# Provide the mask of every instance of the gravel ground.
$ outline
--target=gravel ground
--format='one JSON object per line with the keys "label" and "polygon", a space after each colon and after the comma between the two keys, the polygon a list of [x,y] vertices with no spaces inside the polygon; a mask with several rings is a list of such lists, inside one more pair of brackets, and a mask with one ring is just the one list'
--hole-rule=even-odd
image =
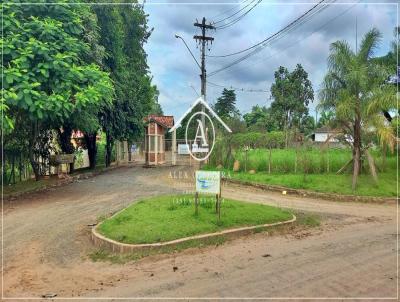
{"label": "gravel ground", "polygon": [[129,264],[112,264],[104,262],[93,262],[86,256],[94,249],[89,239],[90,224],[95,223],[100,217],[114,212],[143,197],[183,191],[191,188],[191,174],[182,168],[157,168],[125,167],[114,170],[91,179],[83,180],[48,191],[21,197],[5,204],[4,219],[4,297],[38,297],[47,293],[55,293],[60,297],[241,297],[396,297],[397,284],[396,267],[396,206],[325,201],[284,195],[230,185],[223,188],[223,195],[241,200],[270,204],[306,211],[316,212],[325,217],[321,226],[312,230],[279,236],[269,236],[266,232],[234,240],[217,247],[187,250],[176,254],[153,256]]}

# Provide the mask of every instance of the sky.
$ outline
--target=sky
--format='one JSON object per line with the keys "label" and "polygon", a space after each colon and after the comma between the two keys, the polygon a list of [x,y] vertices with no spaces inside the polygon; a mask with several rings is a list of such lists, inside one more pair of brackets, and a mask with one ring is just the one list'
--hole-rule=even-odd
{"label": "sky", "polygon": [[[370,28],[377,27],[382,34],[382,40],[376,52],[377,56],[386,54],[394,38],[393,31],[398,22],[398,8],[394,1],[337,1],[329,5],[292,31],[265,47],[261,51],[236,65],[208,77],[207,81],[228,88],[236,88],[237,106],[242,114],[249,112],[254,105],[264,105],[268,107],[272,102],[269,91],[274,78],[274,73],[281,65],[293,70],[298,63],[307,71],[315,92],[315,100],[310,106],[310,114],[315,116],[315,107],[318,103],[317,93],[327,69],[327,60],[330,44],[338,40],[345,40],[354,48],[361,43],[362,37]],[[149,26],[154,29],[145,47],[148,54],[148,64],[153,77],[153,83],[157,85],[160,92],[159,100],[165,115],[174,115],[176,119],[186,111],[198,96],[200,92],[200,70],[181,40],[175,38],[175,34],[182,36],[200,63],[200,49],[192,37],[200,31],[192,24],[197,20],[201,20],[205,16],[207,21],[216,22],[231,15],[252,1],[255,1],[233,17],[233,19],[249,9],[258,0],[221,0],[217,1],[201,0],[194,1],[180,0],[147,0],[144,7],[149,19]],[[208,35],[214,37],[214,42],[208,46],[207,55],[222,55],[236,52],[253,45],[272,35],[290,23],[312,7],[319,1],[273,1],[263,0],[238,22],[231,26],[213,31],[208,31]],[[224,58],[206,57],[206,69],[208,74],[228,64],[247,53]],[[207,102],[213,104],[221,94],[223,87],[207,84]],[[258,93],[239,90],[263,90]],[[229,19],[216,24],[223,25]]]}

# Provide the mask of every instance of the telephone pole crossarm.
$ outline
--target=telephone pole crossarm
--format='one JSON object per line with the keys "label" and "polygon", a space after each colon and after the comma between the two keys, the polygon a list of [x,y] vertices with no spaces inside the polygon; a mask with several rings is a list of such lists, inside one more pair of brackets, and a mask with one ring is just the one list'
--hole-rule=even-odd
{"label": "telephone pole crossarm", "polygon": [[206,101],[206,76],[205,57],[206,43],[213,42],[215,38],[207,36],[206,35],[206,30],[211,30],[216,28],[210,23],[211,24],[206,24],[206,20],[204,16],[201,23],[200,23],[196,21],[193,26],[200,28],[201,30],[201,35],[194,35],[194,39],[200,43],[201,49],[201,76],[200,74],[201,82],[201,94],[205,101]]}
{"label": "telephone pole crossarm", "polygon": [[213,41],[214,39],[213,37],[209,37],[205,36],[194,35],[193,38],[197,40]]}

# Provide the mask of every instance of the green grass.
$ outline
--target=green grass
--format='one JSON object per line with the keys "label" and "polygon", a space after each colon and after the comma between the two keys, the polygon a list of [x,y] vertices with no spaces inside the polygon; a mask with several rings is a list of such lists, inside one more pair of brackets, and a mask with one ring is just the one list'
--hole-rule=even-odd
{"label": "green grass", "polygon": [[182,195],[178,196],[162,196],[137,202],[133,204],[120,213],[100,224],[98,229],[100,233],[111,239],[126,243],[148,243],[163,242],[199,234],[210,233],[234,227],[257,225],[288,220],[293,216],[288,212],[275,207],[258,204],[248,203],[227,199],[223,200],[221,208],[221,219],[219,222],[215,211],[213,198],[204,196],[200,198],[199,215],[194,215],[193,195]]}
{"label": "green grass", "polygon": [[377,186],[374,182],[371,176],[367,174],[359,175],[357,189],[353,193],[351,186],[352,180],[352,176],[349,174],[340,175],[334,174],[270,174],[263,172],[252,174],[241,172],[229,172],[230,176],[234,179],[256,183],[276,185],[297,189],[304,189],[319,192],[324,192],[341,194],[346,195],[374,196],[387,197],[393,197],[397,196],[397,183],[395,171],[391,173],[387,172],[378,174],[379,180]]}
{"label": "green grass", "polygon": [[[289,149],[272,149],[271,156],[271,172],[276,174],[285,173],[303,173],[305,172],[310,174],[331,173],[338,171],[346,162],[352,158],[352,154],[350,149],[340,149],[334,148],[325,150],[320,148],[312,147],[307,148]],[[245,171],[245,166],[249,170],[253,169],[259,172],[263,171],[268,172],[269,164],[269,150],[260,148],[261,149],[252,149],[247,152],[247,164],[245,158],[245,152],[238,150],[233,153],[233,157],[229,163],[224,163],[226,169],[232,169],[234,160],[240,160],[240,171]],[[396,158],[395,154],[387,157],[385,170],[394,170],[396,167]],[[371,153],[375,159],[378,169],[382,169],[382,158],[378,150],[372,150]],[[211,162],[213,166],[217,166],[220,162],[214,158]]]}
{"label": "green grass", "polygon": [[[230,162],[219,161],[214,158],[204,169],[211,170],[215,170],[218,163],[223,163],[226,172],[230,171],[230,176],[235,179],[257,183],[283,186],[295,189],[303,189],[320,192],[334,193],[347,195],[376,196],[392,197],[397,196],[397,156],[388,154],[385,165],[383,165],[383,160],[382,156],[378,150],[371,150],[371,155],[374,157],[379,179],[378,184],[375,184],[369,172],[368,162],[364,159],[362,173],[359,178],[357,187],[354,192],[351,187],[352,180],[351,171],[351,165],[340,175],[335,174],[352,156],[351,150],[347,148],[341,149],[323,149],[315,147],[310,147],[306,148],[302,147],[297,149],[272,149],[271,164],[271,174],[269,174],[269,150],[260,148],[249,150],[247,154],[247,162],[245,152],[238,150],[234,152]],[[233,164],[234,159],[240,161],[240,168],[239,172],[232,172]],[[245,173],[251,170],[255,170],[256,174]]]}
{"label": "green grass", "polygon": [[[92,261],[105,261],[114,264],[123,264],[136,261],[149,256],[153,256],[161,254],[167,254],[178,253],[186,249],[193,248],[204,248],[208,246],[218,246],[224,244],[224,243],[233,239],[232,237],[220,236],[216,237],[211,237],[201,240],[194,240],[186,241],[176,245],[170,246],[165,246],[155,249],[145,249],[123,254],[115,253],[102,249],[95,250],[88,255]],[[302,230],[320,226],[321,222],[321,218],[318,214],[299,212],[295,212],[297,219],[293,224],[288,224],[273,226],[268,228],[268,236],[280,235],[285,234],[294,233],[298,230]],[[253,233],[257,233],[265,231],[265,229],[261,228],[253,230]]]}

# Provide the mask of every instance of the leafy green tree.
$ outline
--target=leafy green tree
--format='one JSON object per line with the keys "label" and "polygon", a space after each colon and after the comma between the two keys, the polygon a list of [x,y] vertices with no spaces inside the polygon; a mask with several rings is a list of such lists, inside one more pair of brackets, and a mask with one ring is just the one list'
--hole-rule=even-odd
{"label": "leafy green tree", "polygon": [[382,144],[389,144],[394,147],[395,136],[391,127],[385,123],[385,116],[376,111],[377,106],[371,104],[380,104],[393,102],[396,97],[395,87],[391,85],[382,85],[390,73],[385,67],[377,63],[373,59],[374,52],[378,46],[381,36],[380,32],[374,28],[365,34],[357,52],[354,52],[346,41],[338,41],[331,44],[328,62],[328,72],[324,79],[320,96],[322,108],[326,110],[335,110],[335,122],[341,127],[348,140],[352,141],[353,159],[353,173],[352,188],[355,190],[362,163],[362,155],[367,155],[371,172],[374,176],[375,167],[368,152],[368,148],[371,142],[369,133],[373,132],[377,134]]}
{"label": "leafy green tree", "polygon": [[214,109],[217,114],[222,118],[228,119],[240,115],[239,111],[236,107],[236,95],[234,90],[232,89],[228,89],[224,88],[221,97],[218,98],[214,106]]}
{"label": "leafy green tree", "polygon": [[[63,153],[71,154],[74,153],[75,149],[71,139],[73,130],[81,130],[84,134],[84,138],[89,158],[90,168],[95,168],[96,164],[97,144],[96,140],[98,131],[102,128],[100,121],[100,113],[104,107],[111,108],[111,102],[104,102],[101,104],[95,104],[95,106],[88,106],[82,113],[72,115],[70,119],[65,121],[61,127],[57,129],[59,142],[61,149]],[[89,46],[89,51],[81,56],[86,63],[93,63],[104,69],[103,61],[106,56],[105,48],[100,44],[99,39],[100,38],[97,18],[93,11],[85,9],[81,15],[83,27],[82,40]],[[70,171],[74,171],[74,162],[70,166]]]}
{"label": "leafy green tree", "polygon": [[280,66],[278,70],[275,73],[275,81],[271,87],[271,96],[274,100],[271,104],[271,111],[276,120],[280,130],[286,130],[295,127],[300,128],[300,126],[308,115],[308,104],[314,100],[314,94],[311,82],[308,78],[308,74],[299,63],[296,67],[293,72],[289,72],[285,67]]}
{"label": "leafy green tree", "polygon": [[262,124],[266,118],[268,113],[268,109],[264,106],[255,105],[257,106],[253,106],[251,112],[244,114],[243,117],[246,123],[247,127],[249,127],[256,124]]}
{"label": "leafy green tree", "polygon": [[[234,116],[226,120],[226,123],[228,126],[232,131],[232,133],[242,133],[247,131],[247,129],[245,121],[242,119],[241,119],[239,115]],[[222,128],[222,124],[221,126],[218,122],[217,126],[218,130],[221,135],[228,135],[225,128]]]}
{"label": "leafy green tree", "polygon": [[104,107],[101,111],[100,116],[101,124],[106,135],[106,165],[110,165],[112,145],[115,139],[132,141],[142,136],[144,128],[143,119],[149,112],[161,111],[157,99],[158,94],[157,87],[152,84],[152,80],[147,63],[147,56],[143,46],[147,41],[151,33],[147,25],[147,16],[141,7],[130,5],[116,5],[114,6],[96,6],[95,11],[98,18],[100,29],[100,44],[106,48],[107,56],[104,61],[104,66],[110,73],[115,86],[115,98],[111,107]]}
{"label": "leafy green tree", "polygon": [[257,106],[253,106],[251,112],[244,114],[243,117],[245,121],[248,128],[252,131],[266,131],[270,132],[275,130],[278,128],[276,122],[276,121],[271,113],[271,109],[264,106],[255,105]]}
{"label": "leafy green tree", "polygon": [[305,134],[307,135],[312,133],[315,129],[315,120],[313,116],[308,115],[303,118],[299,128],[300,132]]}
{"label": "leafy green tree", "polygon": [[54,5],[33,5],[3,4],[4,28],[4,36],[1,42],[3,49],[4,90],[2,103],[9,107],[12,114],[11,119],[16,122],[15,127],[25,127],[29,149],[29,158],[37,180],[39,176],[39,167],[35,153],[38,140],[41,132],[53,128],[57,128],[74,115],[79,115],[88,108],[108,102],[112,92],[112,84],[107,74],[100,70],[99,66],[93,63],[89,65],[84,59],[91,51],[89,44],[85,42],[83,37],[85,32],[83,17],[90,15],[89,7],[84,5],[70,5],[66,3]]}
{"label": "leafy green tree", "polygon": [[332,122],[334,121],[335,115],[334,111],[330,110],[323,112],[318,120],[317,125],[318,128],[325,126],[331,126]]}
{"label": "leafy green tree", "polygon": [[[398,74],[398,68],[397,64],[398,60],[398,55],[397,50],[399,45],[400,27],[396,27],[394,30],[394,39],[391,44],[391,48],[389,52],[384,56],[371,59],[378,64],[385,66],[388,70],[391,77],[388,78],[383,85],[387,85],[388,86],[397,84],[395,79],[395,75]],[[397,120],[399,115],[400,115],[400,111],[397,105],[397,100],[394,98],[381,98],[371,103],[369,109],[376,112],[382,111],[383,114],[389,123],[392,123],[394,118]],[[393,127],[396,129],[396,126]]]}
{"label": "leafy green tree", "polygon": [[395,74],[397,71],[397,65],[399,57],[398,51],[397,51],[400,41],[399,42],[400,36],[400,28],[399,26],[394,28],[393,33],[394,40],[391,43],[391,47],[389,51],[386,55],[380,57],[372,58],[372,60],[379,64],[383,65],[388,67],[391,74]]}

